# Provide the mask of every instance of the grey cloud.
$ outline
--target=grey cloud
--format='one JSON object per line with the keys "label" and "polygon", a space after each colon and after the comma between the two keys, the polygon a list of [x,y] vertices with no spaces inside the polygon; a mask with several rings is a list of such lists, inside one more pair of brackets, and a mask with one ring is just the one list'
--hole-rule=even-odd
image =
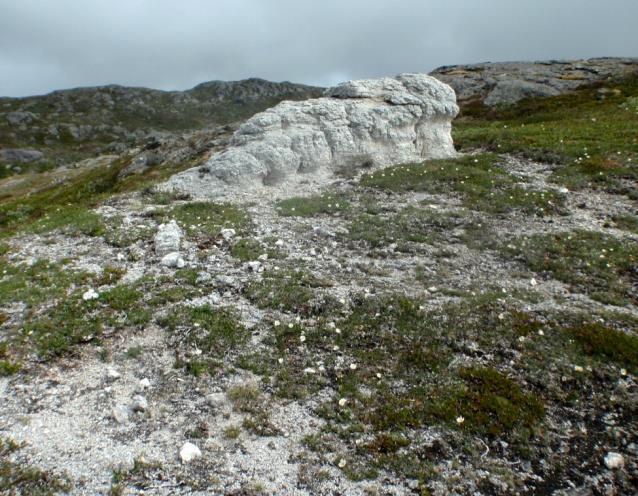
{"label": "grey cloud", "polygon": [[638,55],[638,32],[635,28],[638,6],[636,0],[538,0],[532,1],[498,0],[320,0],[180,0],[0,0],[0,95],[26,95],[68,87],[114,83],[180,90],[210,79],[240,79],[252,76],[326,85],[347,78],[374,77],[412,71],[428,71],[439,65],[484,61]]}

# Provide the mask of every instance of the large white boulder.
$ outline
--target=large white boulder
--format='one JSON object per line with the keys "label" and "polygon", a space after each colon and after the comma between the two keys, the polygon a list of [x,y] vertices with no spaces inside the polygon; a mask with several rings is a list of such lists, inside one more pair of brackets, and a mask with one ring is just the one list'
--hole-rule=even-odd
{"label": "large white boulder", "polygon": [[228,185],[244,188],[274,185],[293,180],[301,175],[321,177],[331,176],[334,172],[364,166],[380,166],[454,156],[455,152],[451,135],[451,121],[458,113],[455,94],[451,87],[429,76],[421,74],[403,74],[393,78],[345,82],[327,90],[324,97],[303,101],[287,101],[254,116],[244,123],[233,136],[227,149],[212,156],[204,167],[188,170],[171,178],[166,187],[188,192],[197,196],[207,192],[212,196]]}

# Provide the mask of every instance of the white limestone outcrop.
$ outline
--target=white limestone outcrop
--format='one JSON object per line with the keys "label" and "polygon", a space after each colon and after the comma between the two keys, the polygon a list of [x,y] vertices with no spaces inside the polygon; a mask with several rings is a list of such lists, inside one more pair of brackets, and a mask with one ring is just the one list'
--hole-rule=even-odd
{"label": "white limestone outcrop", "polygon": [[447,85],[429,76],[421,74],[403,74],[396,77],[346,82],[327,90],[324,97],[302,101],[285,101],[270,109],[255,115],[243,124],[233,136],[227,149],[212,156],[204,167],[191,169],[172,177],[167,184],[167,188],[185,191],[198,196],[215,196],[219,190],[229,187],[249,188],[280,184],[303,176],[328,177],[338,171],[365,166],[381,166],[454,156],[455,152],[451,135],[451,120],[459,113],[454,91]]}

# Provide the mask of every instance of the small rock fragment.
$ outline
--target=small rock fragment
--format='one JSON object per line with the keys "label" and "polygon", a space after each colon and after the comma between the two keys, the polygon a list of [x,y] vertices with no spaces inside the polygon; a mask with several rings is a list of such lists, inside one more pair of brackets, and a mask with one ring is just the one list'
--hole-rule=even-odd
{"label": "small rock fragment", "polygon": [[202,456],[201,450],[195,445],[191,443],[187,442],[182,447],[180,451],[180,458],[183,463],[187,463],[193,460]]}
{"label": "small rock fragment", "polygon": [[141,391],[143,391],[147,389],[151,386],[150,380],[148,378],[144,378],[140,380],[138,384],[138,389]]}
{"label": "small rock fragment", "polygon": [[181,242],[183,235],[183,231],[173,219],[167,224],[161,224],[154,239],[155,250],[156,254],[162,256],[174,252],[178,252],[180,249]]}
{"label": "small rock fragment", "polygon": [[220,231],[220,234],[224,240],[228,241],[233,238],[236,234],[236,230],[231,228],[225,228]]}
{"label": "small rock fragment", "polygon": [[99,298],[99,293],[97,292],[92,288],[91,288],[87,290],[87,291],[83,293],[82,297],[84,301],[88,301],[93,300]]}
{"label": "small rock fragment", "polygon": [[624,457],[621,454],[613,452],[608,452],[604,458],[604,462],[607,468],[611,470],[620,468],[624,467],[625,463]]}
{"label": "small rock fragment", "polygon": [[253,272],[258,272],[261,266],[261,262],[257,261],[251,261],[246,264],[249,270]]}
{"label": "small rock fragment", "polygon": [[111,413],[112,418],[119,424],[123,425],[129,423],[129,417],[130,411],[128,407],[124,405],[121,405],[114,407]]}
{"label": "small rock fragment", "polygon": [[164,256],[161,261],[161,265],[171,268],[182,268],[185,266],[185,262],[181,256],[178,252],[173,252]]}
{"label": "small rock fragment", "polygon": [[131,405],[131,407],[132,411],[137,412],[145,412],[148,408],[148,403],[146,399],[142,396],[141,395],[137,395],[133,397],[133,401]]}
{"label": "small rock fragment", "polygon": [[111,367],[109,367],[106,374],[108,379],[113,381],[118,379],[122,376],[121,375],[118,371]]}

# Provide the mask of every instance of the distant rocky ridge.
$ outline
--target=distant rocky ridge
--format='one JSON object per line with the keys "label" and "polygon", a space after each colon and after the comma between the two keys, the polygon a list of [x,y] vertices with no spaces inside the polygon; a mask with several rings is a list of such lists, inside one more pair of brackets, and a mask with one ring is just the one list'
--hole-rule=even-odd
{"label": "distant rocky ridge", "polygon": [[455,155],[451,134],[451,122],[458,112],[455,96],[451,88],[432,77],[420,74],[403,74],[398,77],[345,82],[326,91],[324,97],[297,102],[286,101],[251,118],[241,125],[230,141],[228,149],[213,155],[204,167],[191,169],[172,178],[168,186],[195,196],[215,196],[227,186],[245,188],[273,185],[309,178],[317,179],[345,169],[349,170],[364,166],[384,166],[433,158],[451,157]]}
{"label": "distant rocky ridge", "polygon": [[[242,120],[283,100],[298,100],[319,96],[324,89],[286,82],[276,83],[258,79],[249,79],[242,81],[231,82],[215,81],[201,84],[188,91],[162,91],[143,88],[129,88],[115,85],[55,91],[46,95],[21,98],[0,98],[0,161],[11,167],[23,167],[25,163],[44,160],[48,166],[64,165],[102,153],[120,153],[150,138],[160,140],[180,133],[223,125]],[[31,152],[40,151],[39,155]]]}
{"label": "distant rocky ridge", "polygon": [[604,82],[638,73],[638,58],[593,58],[582,60],[560,61],[487,63],[466,65],[443,66],[432,71],[431,75],[451,86],[455,90],[459,104],[480,103],[489,106],[514,103],[525,98],[556,96],[581,87]]}

